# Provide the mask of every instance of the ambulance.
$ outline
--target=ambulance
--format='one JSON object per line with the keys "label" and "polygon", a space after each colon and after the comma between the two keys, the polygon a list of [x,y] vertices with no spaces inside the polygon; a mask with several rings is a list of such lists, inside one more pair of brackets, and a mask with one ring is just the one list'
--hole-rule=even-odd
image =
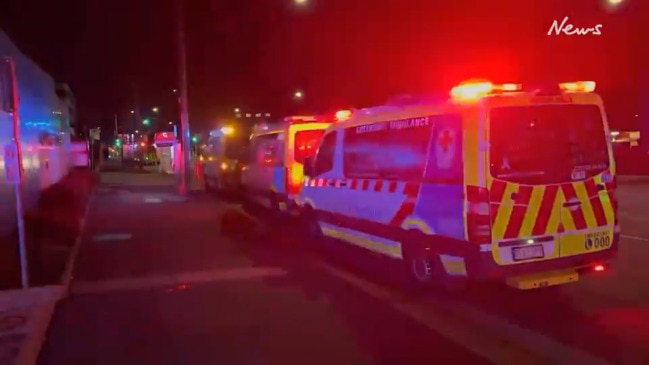
{"label": "ambulance", "polygon": [[310,235],[350,244],[390,259],[416,283],[441,280],[448,282],[456,278],[504,282],[518,289],[531,289],[577,282],[581,275],[605,270],[609,262],[616,257],[619,239],[615,171],[609,128],[600,96],[594,93],[595,83],[590,81],[568,82],[547,85],[497,84],[482,80],[470,80],[452,88],[449,96],[442,99],[410,98],[382,106],[358,110],[347,119],[331,125],[325,132],[314,158],[305,160],[305,183],[297,198],[301,216]]}
{"label": "ambulance", "polygon": [[240,193],[241,187],[241,171],[243,166],[247,163],[247,159],[249,155],[249,142],[250,129],[242,125],[225,125],[217,129],[210,131],[208,140],[199,157],[200,165],[202,172],[204,190],[219,193],[235,194]]}
{"label": "ambulance", "polygon": [[272,123],[263,123],[256,125],[250,138],[250,149],[251,153],[249,164],[244,167],[242,173],[242,183],[244,191],[244,202],[248,208],[261,208],[279,216],[294,213],[296,206],[294,198],[302,186],[304,180],[303,169],[304,160],[313,155],[324,132],[333,122],[334,117],[310,116],[289,116],[278,122]]}

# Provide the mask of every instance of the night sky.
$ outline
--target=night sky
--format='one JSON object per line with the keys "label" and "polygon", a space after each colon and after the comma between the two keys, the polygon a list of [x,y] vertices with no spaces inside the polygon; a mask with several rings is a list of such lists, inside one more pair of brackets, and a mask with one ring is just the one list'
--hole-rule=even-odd
{"label": "night sky", "polygon": [[[640,23],[642,13],[649,14],[649,0],[629,0],[617,11],[608,11],[601,0],[447,0],[311,0],[307,7],[295,6],[292,0],[191,0],[186,3],[190,120],[195,129],[205,129],[215,124],[216,117],[231,116],[233,108],[271,113],[324,112],[352,105],[357,107],[380,103],[393,94],[429,92],[471,77],[484,77],[503,82],[548,79],[594,79],[610,104],[609,112],[619,116],[617,123],[623,124],[626,116],[637,112],[638,93],[642,80],[649,81],[649,23]],[[177,86],[176,7],[173,0],[0,0],[0,25],[24,51],[58,80],[69,82],[77,98],[81,120],[91,125],[108,124],[115,112],[125,119],[134,104],[134,88],[139,96],[142,111],[159,105],[164,119],[177,120],[174,90]],[[547,36],[553,20],[562,20],[566,15],[575,26],[589,27],[602,23],[602,36]],[[296,89],[304,90],[305,100],[297,106],[291,96]],[[637,76],[643,64],[645,74]]]}

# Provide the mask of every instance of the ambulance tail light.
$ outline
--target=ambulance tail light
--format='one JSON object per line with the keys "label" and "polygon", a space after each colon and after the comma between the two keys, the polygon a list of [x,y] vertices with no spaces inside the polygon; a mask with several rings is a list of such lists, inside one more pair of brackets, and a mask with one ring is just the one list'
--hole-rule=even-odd
{"label": "ambulance tail light", "polygon": [[285,173],[287,193],[290,195],[297,195],[300,191],[303,184],[304,177],[303,166],[295,163],[290,167],[292,168],[287,168]]}
{"label": "ambulance tail light", "polygon": [[469,186],[467,189],[467,237],[469,242],[477,244],[487,244],[491,243],[491,223],[490,212],[489,193],[486,188]]}
{"label": "ambulance tail light", "polygon": [[303,184],[303,178],[298,177],[293,175],[291,175],[288,183],[287,190],[289,195],[295,195],[299,193],[301,188]]}
{"label": "ambulance tail light", "polygon": [[565,92],[578,92],[587,93],[594,92],[596,85],[595,81],[576,81],[574,82],[570,82],[560,83],[559,86],[560,89]]}
{"label": "ambulance tail light", "polygon": [[614,225],[616,230],[619,230],[618,200],[616,195],[617,181],[616,176],[612,176],[612,174],[608,171],[604,173],[602,178],[611,182],[604,183],[607,189],[614,215]]}

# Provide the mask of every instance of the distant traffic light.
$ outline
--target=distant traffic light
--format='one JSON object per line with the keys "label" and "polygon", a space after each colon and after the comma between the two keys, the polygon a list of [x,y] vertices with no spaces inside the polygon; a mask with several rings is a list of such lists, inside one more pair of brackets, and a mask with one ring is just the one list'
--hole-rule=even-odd
{"label": "distant traffic light", "polygon": [[192,139],[191,139],[193,143],[197,143],[198,142],[198,138],[197,136],[193,136]]}
{"label": "distant traffic light", "polygon": [[151,122],[150,121],[149,119],[144,119],[143,121],[143,125],[148,126],[149,126]]}
{"label": "distant traffic light", "polygon": [[119,139],[116,139],[114,144],[117,146],[120,146],[122,142],[121,139],[117,138]]}

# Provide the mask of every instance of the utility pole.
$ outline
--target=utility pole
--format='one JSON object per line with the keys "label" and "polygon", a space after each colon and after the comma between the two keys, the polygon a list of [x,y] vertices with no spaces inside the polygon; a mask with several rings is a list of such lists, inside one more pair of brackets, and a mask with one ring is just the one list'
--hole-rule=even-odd
{"label": "utility pole", "polygon": [[[114,117],[115,138],[119,138],[119,133],[118,114],[116,113],[115,112]],[[120,142],[120,160],[123,167],[124,161],[124,142],[122,139]]]}
{"label": "utility pole", "polygon": [[4,146],[5,178],[7,182],[14,185],[15,204],[16,212],[18,235],[18,246],[21,274],[21,280],[22,288],[25,289],[29,287],[29,275],[24,222],[24,215],[22,191],[22,186],[24,175],[22,161],[22,144],[20,136],[19,97],[17,85],[15,65],[14,60],[10,58],[3,58],[0,72],[8,71],[10,90],[10,109],[13,121],[13,138],[10,144]]}
{"label": "utility pole", "polygon": [[138,90],[137,85],[134,81],[132,84],[132,88],[134,107],[134,129],[140,129],[140,124],[142,121],[140,108],[139,101],[139,94]]}
{"label": "utility pole", "polygon": [[189,126],[188,103],[187,77],[186,64],[186,52],[183,7],[183,0],[177,0],[178,10],[177,31],[179,78],[179,107],[181,130],[181,144],[182,152],[180,162],[181,171],[178,189],[179,194],[183,195],[187,194],[191,180],[191,138]]}

